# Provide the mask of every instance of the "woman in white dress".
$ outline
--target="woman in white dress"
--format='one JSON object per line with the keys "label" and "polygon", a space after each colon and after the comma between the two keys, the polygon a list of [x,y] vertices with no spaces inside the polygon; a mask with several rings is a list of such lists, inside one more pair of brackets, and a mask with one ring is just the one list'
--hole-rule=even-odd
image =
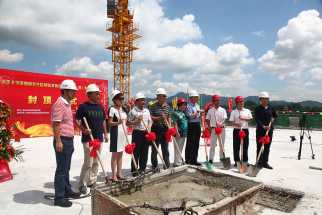
{"label": "woman in white dress", "polygon": [[115,89],[112,93],[111,97],[114,105],[109,109],[108,119],[108,123],[110,128],[110,152],[112,152],[111,165],[112,172],[112,176],[111,180],[116,181],[123,179],[122,172],[122,157],[123,153],[126,143],[126,139],[125,132],[127,132],[127,128],[126,124],[127,120],[127,114],[123,111],[122,106],[124,99],[123,93]]}

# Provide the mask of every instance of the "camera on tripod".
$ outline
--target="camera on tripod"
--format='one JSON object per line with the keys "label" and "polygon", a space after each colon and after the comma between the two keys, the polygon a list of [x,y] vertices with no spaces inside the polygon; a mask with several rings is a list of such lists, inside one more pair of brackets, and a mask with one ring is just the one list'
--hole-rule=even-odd
{"label": "camera on tripod", "polygon": [[304,113],[302,113],[301,116],[299,123],[300,129],[300,143],[298,155],[298,160],[302,159],[301,158],[302,148],[304,137],[306,137],[308,138],[311,149],[312,155],[312,159],[315,159],[315,155],[313,151],[312,140],[311,136],[312,130],[309,126],[307,119],[307,115]]}

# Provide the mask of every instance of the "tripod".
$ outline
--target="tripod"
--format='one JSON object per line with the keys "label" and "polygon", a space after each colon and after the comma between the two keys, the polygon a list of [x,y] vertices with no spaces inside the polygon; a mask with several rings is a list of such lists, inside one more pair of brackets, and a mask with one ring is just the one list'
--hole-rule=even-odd
{"label": "tripod", "polygon": [[311,135],[312,131],[308,126],[305,113],[304,115],[303,113],[302,118],[300,121],[300,143],[298,155],[298,160],[300,160],[301,159],[302,147],[304,137],[307,137],[309,141],[311,149],[312,155],[312,159],[315,159],[315,155],[313,151],[313,148],[311,139]]}

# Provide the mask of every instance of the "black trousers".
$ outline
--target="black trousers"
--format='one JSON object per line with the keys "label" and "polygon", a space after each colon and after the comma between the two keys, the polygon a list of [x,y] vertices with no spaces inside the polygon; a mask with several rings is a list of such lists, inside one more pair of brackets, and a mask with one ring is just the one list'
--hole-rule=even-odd
{"label": "black trousers", "polygon": [[[258,162],[261,165],[267,164],[269,159],[270,148],[271,146],[273,135],[273,130],[270,130],[269,134],[268,135],[270,136],[270,140],[271,140],[269,144],[265,144],[264,146],[264,150]],[[256,132],[257,150],[257,157],[262,145],[263,144],[259,143],[259,139],[264,136],[265,136],[266,132],[264,129],[257,129]]]}
{"label": "black trousers", "polygon": [[[239,135],[240,129],[236,129],[236,127],[233,131],[233,147],[234,159],[235,163],[238,162],[240,162],[240,139]],[[249,130],[247,129],[243,129],[244,133],[245,131],[246,137],[244,138],[243,147],[243,162],[248,162],[248,155],[249,137]]]}
{"label": "black trousers", "polygon": [[188,126],[188,130],[186,146],[185,151],[185,159],[187,164],[193,164],[197,163],[198,154],[200,138],[201,134],[201,126],[199,122],[195,122],[197,123],[189,123]]}
{"label": "black trousers", "polygon": [[[166,128],[158,129],[160,128],[153,128],[150,130],[156,133],[156,145],[158,149],[160,144],[163,158],[165,162],[167,168],[171,167],[170,166],[169,153],[169,145],[166,141],[165,138]],[[158,167],[158,155],[156,150],[153,145],[152,148],[151,158],[152,168],[154,168]]]}
{"label": "black trousers", "polygon": [[[132,137],[132,142],[136,144],[136,146],[133,154],[136,162],[140,171],[144,171],[146,169],[148,158],[149,147],[149,143],[146,139],[145,136],[146,132],[144,131],[137,130],[133,130]],[[131,164],[131,172],[135,172],[136,171],[135,168],[133,161]]]}

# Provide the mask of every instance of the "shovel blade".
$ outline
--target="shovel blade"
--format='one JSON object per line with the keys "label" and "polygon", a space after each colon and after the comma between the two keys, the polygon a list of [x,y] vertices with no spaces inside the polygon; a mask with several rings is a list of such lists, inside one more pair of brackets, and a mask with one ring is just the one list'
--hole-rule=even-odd
{"label": "shovel blade", "polygon": [[237,168],[239,171],[239,173],[243,173],[247,172],[248,168],[248,167],[246,163],[238,162],[237,164]]}
{"label": "shovel blade", "polygon": [[248,169],[248,171],[247,176],[252,177],[256,177],[258,173],[258,172],[262,169],[254,165],[250,165]]}
{"label": "shovel blade", "polygon": [[230,157],[225,157],[227,158],[222,158],[220,159],[223,164],[224,169],[228,169],[227,170],[231,168],[231,162]]}

